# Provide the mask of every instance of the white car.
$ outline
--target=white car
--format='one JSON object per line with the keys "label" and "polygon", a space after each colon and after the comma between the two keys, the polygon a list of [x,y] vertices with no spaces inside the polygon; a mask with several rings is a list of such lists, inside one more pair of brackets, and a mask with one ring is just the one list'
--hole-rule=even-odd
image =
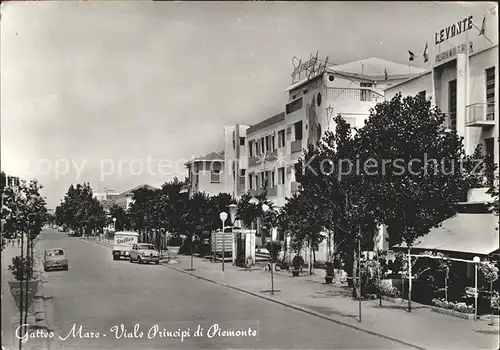
{"label": "white car", "polygon": [[129,260],[132,264],[132,262],[137,261],[139,264],[153,262],[158,265],[160,261],[160,256],[159,252],[155,249],[154,245],[150,244],[142,243],[134,244],[129,252]]}

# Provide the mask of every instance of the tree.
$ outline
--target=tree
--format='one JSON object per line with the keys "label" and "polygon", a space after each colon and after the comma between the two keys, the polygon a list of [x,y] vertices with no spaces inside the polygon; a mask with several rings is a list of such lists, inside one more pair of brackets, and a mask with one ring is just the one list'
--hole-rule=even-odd
{"label": "tree", "polygon": [[[113,205],[109,210],[109,214],[111,219],[116,217],[115,227],[116,231],[122,231],[129,227],[130,226],[129,219],[129,218],[126,211],[121,207],[117,205]],[[114,222],[108,222],[106,223],[111,224]]]}
{"label": "tree", "polygon": [[92,231],[99,230],[106,224],[106,218],[103,206],[99,202],[96,198],[93,197],[92,189],[88,183],[82,183],[84,184],[71,185],[61,203],[56,209],[56,220],[60,225],[64,225],[72,229],[76,230],[79,235],[86,234],[90,234]]}
{"label": "tree", "polygon": [[[420,97],[402,97],[399,93],[392,100],[379,103],[371,110],[369,119],[355,137],[360,149],[359,157],[363,164],[372,163],[370,174],[365,171],[363,176],[370,185],[366,187],[366,198],[377,219],[386,224],[393,243],[405,242],[409,255],[418,238],[427,234],[431,228],[436,227],[443,221],[456,213],[455,203],[459,201],[468,190],[467,175],[461,165],[465,159],[462,140],[455,132],[447,133],[443,128],[444,116],[437,107],[431,107],[431,102]],[[409,293],[409,311],[411,311],[411,287]]]}
{"label": "tree", "polygon": [[[339,114],[335,119],[335,133],[327,131],[322,139],[315,145],[310,145],[295,167],[295,176],[301,187],[301,193],[308,199],[304,202],[307,209],[297,211],[299,215],[313,218],[313,222],[318,219],[317,224],[327,230],[330,236],[333,234],[335,245],[335,249],[342,253],[347,264],[347,274],[354,277],[357,273],[358,257],[358,245],[361,249],[371,247],[376,226],[375,216],[366,197],[367,186],[366,177],[360,175],[353,167],[356,163],[357,157],[362,151],[362,144],[353,137],[350,127]],[[358,292],[357,286],[350,278],[349,282],[353,287],[353,296],[357,298]]]}
{"label": "tree", "polygon": [[[258,218],[262,218],[265,216],[262,208],[263,204],[267,205],[272,211],[273,208],[273,204],[267,197],[267,193],[265,190],[259,193],[254,196],[248,192],[242,195],[240,199],[237,204],[237,211],[236,218],[241,221],[245,227],[251,228],[257,219]],[[251,203],[252,198],[256,199],[258,203],[256,204]],[[267,187],[264,185],[264,189]]]}

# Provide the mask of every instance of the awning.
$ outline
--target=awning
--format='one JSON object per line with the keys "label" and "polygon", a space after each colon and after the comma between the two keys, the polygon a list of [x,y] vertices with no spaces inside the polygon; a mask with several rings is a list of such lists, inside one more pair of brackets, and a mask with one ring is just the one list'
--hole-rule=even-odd
{"label": "awning", "polygon": [[[418,238],[414,247],[418,249],[468,253],[482,255],[488,255],[500,249],[499,236],[499,231],[495,229],[499,226],[499,217],[492,213],[458,213],[453,217],[444,221],[440,227],[434,228],[425,236]],[[393,248],[407,248],[406,244],[403,243]]]}

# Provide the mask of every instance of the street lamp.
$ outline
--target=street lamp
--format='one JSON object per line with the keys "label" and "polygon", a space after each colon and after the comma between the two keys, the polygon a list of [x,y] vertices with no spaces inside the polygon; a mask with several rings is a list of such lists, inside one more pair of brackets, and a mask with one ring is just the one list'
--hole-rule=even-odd
{"label": "street lamp", "polygon": [[230,225],[234,225],[236,215],[237,211],[237,205],[233,203],[228,206],[229,208]]}
{"label": "street lamp", "polygon": [[[270,254],[271,264],[270,262],[271,280],[271,295],[274,295],[274,284],[273,273],[274,267],[272,259],[273,259],[273,252],[269,252]],[[266,203],[262,204],[262,211],[265,213],[269,211],[270,208]],[[270,246],[272,251],[274,249],[273,234],[272,230],[274,229],[272,227],[271,230],[271,244]]]}
{"label": "street lamp", "polygon": [[112,220],[113,220],[113,228],[115,232],[116,230],[116,220],[117,220],[114,216]]}
{"label": "street lamp", "polygon": [[474,320],[477,320],[477,311],[478,293],[478,284],[477,279],[478,269],[478,265],[480,262],[480,258],[477,256],[476,255],[473,259],[473,260],[475,267],[475,284],[474,297],[475,301],[474,316]]}
{"label": "street lamp", "polygon": [[222,242],[223,240],[222,247],[222,271],[224,271],[225,250],[225,221],[227,220],[228,214],[225,212],[221,212],[220,214],[220,218],[222,222]]}
{"label": "street lamp", "polygon": [[332,118],[333,112],[333,106],[332,108],[330,104],[326,109],[327,117],[327,125],[330,126],[331,116]]}

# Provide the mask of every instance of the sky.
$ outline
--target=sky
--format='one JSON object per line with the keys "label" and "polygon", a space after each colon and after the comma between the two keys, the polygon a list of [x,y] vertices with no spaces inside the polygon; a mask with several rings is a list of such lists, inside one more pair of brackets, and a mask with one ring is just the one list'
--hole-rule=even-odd
{"label": "sky", "polygon": [[[319,56],[339,64],[373,56],[407,64],[409,49],[419,55],[427,42],[432,43],[433,33],[471,14],[481,17],[495,3],[339,2],[248,2],[115,2],[30,1],[1,3],[0,79],[1,83],[1,168],[7,173],[27,179],[36,179],[43,185],[49,208],[55,208],[71,184],[88,182],[98,191],[106,187],[121,191],[143,184],[158,186],[176,176],[183,180],[186,175],[183,163],[196,156],[223,149],[225,125],[244,124],[251,125],[282,111],[287,100],[285,90],[290,84],[293,55],[306,59],[318,50]],[[415,66],[429,69],[431,63],[416,62]]]}

